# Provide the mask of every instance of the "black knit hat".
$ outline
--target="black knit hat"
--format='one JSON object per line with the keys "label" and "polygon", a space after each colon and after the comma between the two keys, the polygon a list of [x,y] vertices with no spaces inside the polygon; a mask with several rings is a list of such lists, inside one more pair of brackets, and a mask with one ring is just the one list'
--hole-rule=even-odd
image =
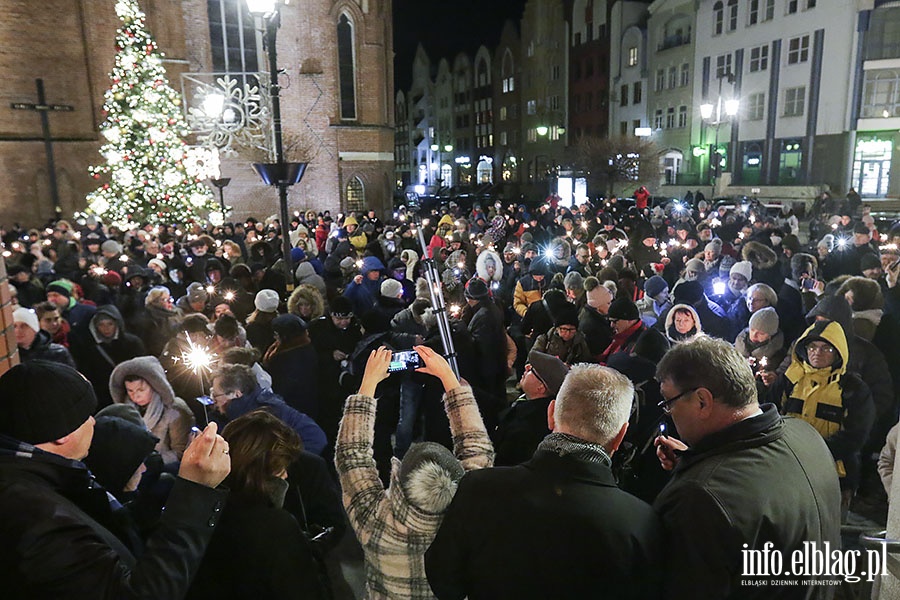
{"label": "black knit hat", "polygon": [[635,303],[630,299],[622,297],[614,300],[610,305],[608,312],[609,319],[623,320],[627,321],[640,319],[639,311]]}
{"label": "black knit hat", "polygon": [[0,377],[0,432],[28,444],[46,443],[65,437],[81,427],[94,412],[97,402],[93,388],[86,378],[73,368],[56,362],[40,360],[35,360],[15,366]]}
{"label": "black knit hat", "polygon": [[474,300],[483,300],[489,297],[489,291],[485,282],[476,276],[470,280],[466,285],[465,292],[465,297]]}
{"label": "black knit hat", "polygon": [[554,326],[558,327],[566,325],[571,325],[577,327],[579,323],[577,308],[572,304],[567,302],[564,306],[553,311],[551,315],[553,320]]}
{"label": "black knit hat", "polygon": [[120,494],[137,469],[153,451],[159,440],[148,431],[142,422],[140,426],[124,418],[106,415],[102,416],[98,415],[96,421],[89,455],[83,460],[100,484],[114,495]]}

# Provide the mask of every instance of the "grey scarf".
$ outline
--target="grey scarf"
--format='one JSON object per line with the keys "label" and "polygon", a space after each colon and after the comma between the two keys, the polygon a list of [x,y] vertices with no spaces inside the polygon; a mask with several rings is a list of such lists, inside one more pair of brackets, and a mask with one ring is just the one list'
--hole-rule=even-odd
{"label": "grey scarf", "polygon": [[554,432],[546,436],[537,449],[554,452],[560,456],[570,456],[583,461],[611,466],[611,457],[601,445],[592,443],[574,436],[564,433]]}

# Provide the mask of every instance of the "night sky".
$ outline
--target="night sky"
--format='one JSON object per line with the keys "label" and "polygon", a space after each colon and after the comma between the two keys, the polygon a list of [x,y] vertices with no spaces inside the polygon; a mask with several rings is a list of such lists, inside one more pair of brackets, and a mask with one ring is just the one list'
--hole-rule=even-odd
{"label": "night sky", "polygon": [[458,51],[467,51],[472,54],[483,43],[493,52],[500,35],[504,21],[509,17],[518,25],[527,0],[393,0],[395,65],[395,84],[398,89],[408,90],[411,82],[411,68],[417,45],[421,42],[433,63],[444,57],[451,59]]}

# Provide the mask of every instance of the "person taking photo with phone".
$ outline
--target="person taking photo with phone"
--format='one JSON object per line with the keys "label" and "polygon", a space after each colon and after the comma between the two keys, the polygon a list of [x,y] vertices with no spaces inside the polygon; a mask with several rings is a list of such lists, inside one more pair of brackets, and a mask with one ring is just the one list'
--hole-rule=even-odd
{"label": "person taking photo with phone", "polygon": [[343,501],[350,523],[364,551],[366,578],[366,598],[392,597],[416,599],[434,598],[425,574],[424,554],[433,540],[464,472],[493,466],[494,452],[470,386],[461,383],[443,357],[424,345],[413,348],[425,365],[416,371],[437,377],[444,386],[444,400],[453,440],[454,452],[437,443],[427,442],[412,444],[402,461],[393,457],[390,482],[387,489],[379,478],[372,447],[377,403],[376,392],[379,383],[388,377],[393,352],[384,347],[371,351],[358,393],[347,398],[335,448],[335,465],[339,474]]}

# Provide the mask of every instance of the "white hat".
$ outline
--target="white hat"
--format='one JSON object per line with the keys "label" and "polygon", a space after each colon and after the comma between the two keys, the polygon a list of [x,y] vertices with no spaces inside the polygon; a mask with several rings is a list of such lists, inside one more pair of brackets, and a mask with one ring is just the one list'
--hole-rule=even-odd
{"label": "white hat", "polygon": [[261,312],[273,313],[277,312],[280,301],[278,294],[274,290],[268,289],[263,289],[258,292],[255,297],[254,302],[255,308]]}
{"label": "white hat", "polygon": [[388,278],[384,280],[381,285],[380,290],[382,296],[390,298],[398,298],[403,290],[402,284],[397,280]]}
{"label": "white hat", "polygon": [[739,261],[734,264],[731,268],[729,272],[729,276],[731,275],[738,274],[744,277],[749,282],[752,278],[752,263],[748,261]]}
{"label": "white hat", "polygon": [[39,320],[35,311],[31,309],[23,307],[18,307],[13,313],[14,323],[23,323],[27,325],[37,333],[40,329]]}

